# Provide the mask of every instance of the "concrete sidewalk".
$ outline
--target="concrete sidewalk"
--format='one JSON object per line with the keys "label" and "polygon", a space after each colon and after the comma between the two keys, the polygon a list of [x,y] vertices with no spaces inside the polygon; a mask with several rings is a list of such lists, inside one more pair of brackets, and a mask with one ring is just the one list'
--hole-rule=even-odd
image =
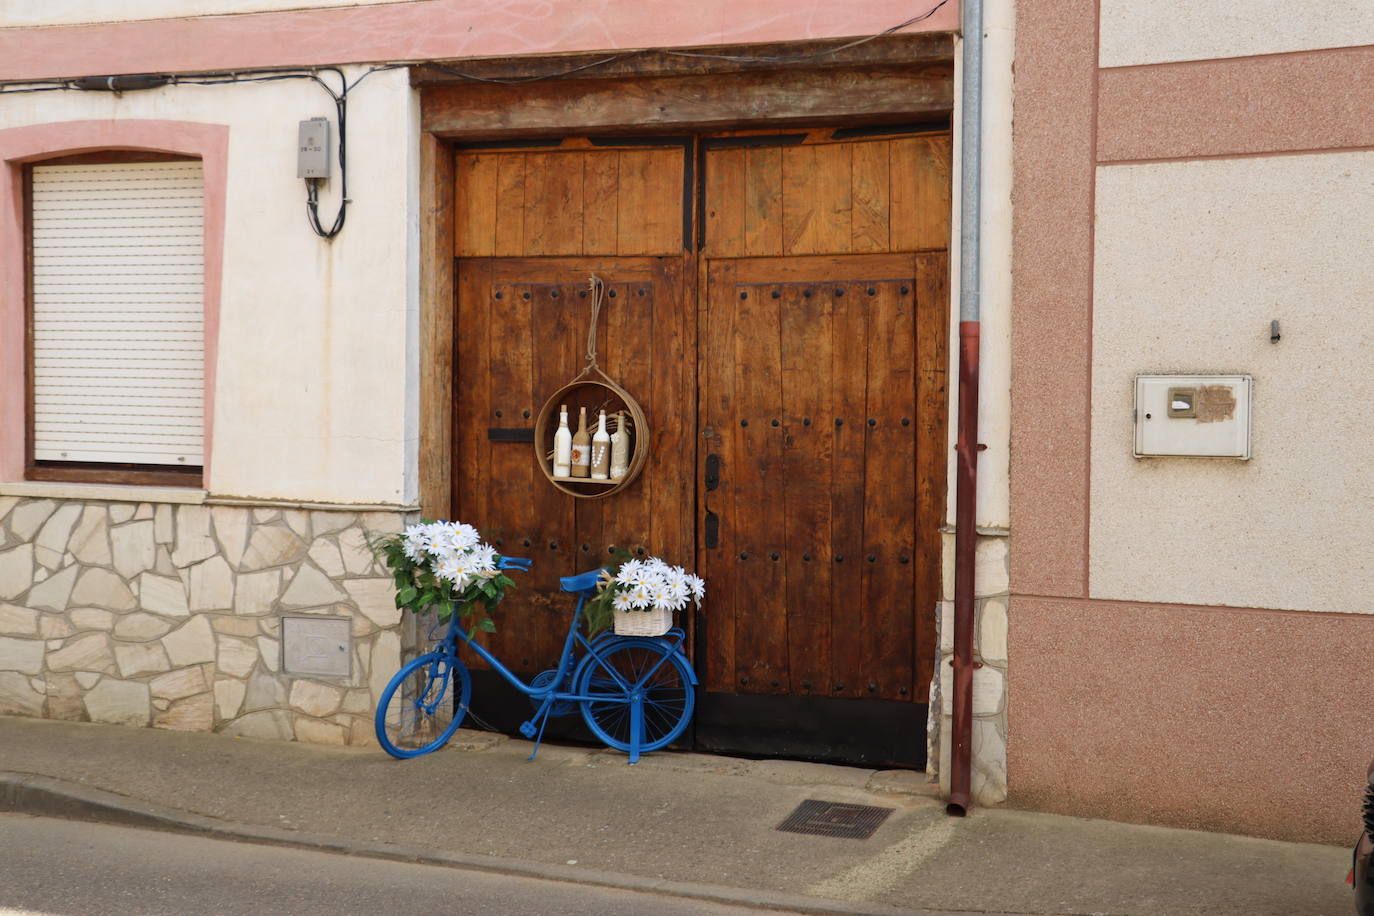
{"label": "concrete sidewalk", "polygon": [[[529,762],[530,743],[485,733],[462,731],[449,749],[409,761],[394,761],[381,751],[229,738],[214,735],[0,717],[0,808],[203,832],[216,835],[659,892],[774,909],[819,913],[1216,914],[1349,914],[1354,901],[1343,881],[1350,857],[1345,849],[994,809],[975,809],[966,819],[950,819],[919,774],[659,752],[630,767],[620,753],[547,745]],[[836,839],[775,830],[800,802],[810,798],[891,808],[893,812],[869,840]]]}

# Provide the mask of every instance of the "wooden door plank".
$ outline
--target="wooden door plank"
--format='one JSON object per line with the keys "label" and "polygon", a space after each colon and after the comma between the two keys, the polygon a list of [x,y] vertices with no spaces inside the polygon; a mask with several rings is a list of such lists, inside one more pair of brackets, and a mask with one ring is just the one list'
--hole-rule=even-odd
{"label": "wooden door plank", "polygon": [[525,177],[526,155],[518,153],[497,155],[498,184],[493,255],[499,256],[518,256],[524,254]]}
{"label": "wooden door plank", "polygon": [[862,610],[869,600],[862,553],[864,542],[864,495],[866,379],[869,336],[865,303],[849,281],[838,279],[818,286],[818,294],[831,296],[833,317],[832,358],[832,393],[834,434],[831,493],[832,581],[831,696],[858,697],[865,694],[862,683],[865,643],[862,627]]}
{"label": "wooden door plank", "polygon": [[453,517],[453,385],[456,371],[454,332],[456,301],[454,243],[455,204],[455,153],[432,135],[421,134],[421,158],[420,367],[420,418],[419,491],[421,514],[425,517]]}
{"label": "wooden door plank", "polygon": [[653,546],[666,561],[689,568],[693,565],[690,523],[696,507],[691,483],[695,466],[694,440],[695,414],[691,395],[693,374],[688,367],[695,365],[695,345],[687,332],[689,311],[681,298],[681,260],[667,258],[656,265],[651,316],[654,342],[650,382],[656,418],[650,420],[651,441],[650,462],[655,466],[648,509],[653,528]]}
{"label": "wooden door plank", "polygon": [[816,146],[799,146],[783,149],[783,255],[796,255],[816,253],[812,224],[820,220],[816,168]]}
{"label": "wooden door plank", "polygon": [[867,584],[863,612],[865,689],[869,695],[890,700],[910,701],[913,687],[915,640],[912,557],[917,513],[915,480],[911,472],[916,450],[916,420],[914,270],[899,280],[865,281],[862,290],[869,314],[868,325],[871,342],[868,357],[865,482],[864,487],[864,568]]}
{"label": "wooden door plank", "polygon": [[950,307],[948,252],[941,251],[917,256],[917,432],[918,442],[915,462],[918,525],[915,556],[915,640],[917,700],[929,701],[929,686],[938,654],[936,642],[936,616],[941,595],[942,536],[939,530],[945,520],[948,455],[948,326]]}
{"label": "wooden door plank", "polygon": [[619,152],[611,150],[583,153],[584,199],[585,204],[582,253],[588,255],[610,255],[618,253],[619,167]]}
{"label": "wooden door plank", "polygon": [[[604,562],[612,545],[630,550],[659,551],[651,505],[667,458],[653,447],[661,429],[661,398],[670,392],[658,390],[653,383],[653,369],[664,354],[660,353],[658,339],[654,331],[660,290],[655,288],[654,278],[642,275],[615,277],[603,306],[604,330],[599,336],[603,370],[638,400],[645,411],[649,434],[649,460],[639,480],[609,500],[594,503],[598,509],[610,503],[599,540],[591,545],[596,563]],[[636,449],[646,446],[639,438],[646,431],[638,430],[634,432]]]}
{"label": "wooden door plank", "polygon": [[573,255],[582,253],[583,193],[582,155],[578,153],[526,153],[522,253],[529,256],[546,255]]}
{"label": "wooden door plank", "polygon": [[719,482],[714,490],[703,488],[704,509],[719,521],[718,546],[703,548],[703,568],[707,581],[706,637],[701,651],[706,661],[702,679],[708,691],[735,693],[737,591],[736,580],[739,523],[736,517],[735,440],[735,376],[733,371],[736,312],[733,293],[736,264],[732,261],[708,261],[706,297],[708,306],[703,316],[703,365],[707,367],[702,413],[704,451],[718,459]]}
{"label": "wooden door plank", "polygon": [[[764,287],[738,284],[732,292],[737,316],[731,361],[739,400],[735,412],[736,460],[732,475],[736,480],[735,510],[730,521],[737,529],[736,607],[749,615],[747,632],[737,628],[736,641],[737,692],[778,694],[790,692],[787,664],[787,610],[781,559],[785,546],[784,510],[777,497],[782,487],[782,397],[780,323],[780,300],[772,298]],[[744,641],[739,638],[742,631],[749,635]]]}
{"label": "wooden door plank", "polygon": [[778,256],[783,254],[782,186],[782,150],[777,147],[745,150],[743,226],[743,253],[751,257]]}
{"label": "wooden door plank", "polygon": [[780,284],[783,405],[785,409],[782,474],[786,532],[785,564],[787,613],[788,664],[793,693],[826,696],[830,690],[831,590],[833,560],[830,541],[831,517],[830,488],[834,433],[832,404],[832,313],[830,296],[817,295],[816,284]]}
{"label": "wooden door plank", "polygon": [[816,184],[819,207],[819,219],[811,221],[811,236],[814,252],[849,252],[852,248],[852,190],[853,186],[852,165],[853,143],[836,143],[815,146]]}
{"label": "wooden door plank", "polygon": [[889,230],[890,206],[889,183],[889,141],[855,143],[852,148],[852,194],[853,202],[851,247],[854,252],[887,251],[890,243]]}
{"label": "wooden door plank", "polygon": [[950,197],[950,141],[947,135],[891,140],[890,167],[892,224],[891,229],[891,245],[894,250],[946,249],[949,243]]}
{"label": "wooden door plank", "polygon": [[711,257],[737,257],[744,254],[744,179],[748,151],[741,149],[709,150],[705,156],[704,178],[705,212],[705,248]]}
{"label": "wooden door plank", "polygon": [[683,249],[682,211],[683,161],[681,152],[676,150],[651,149],[647,150],[623,150],[619,152],[618,240],[617,252],[623,255],[675,255]]}
{"label": "wooden door plank", "polygon": [[457,158],[457,172],[455,186],[455,211],[457,215],[457,227],[454,254],[460,257],[489,257],[495,253],[496,220],[498,200],[498,157],[488,154],[458,153]]}
{"label": "wooden door plank", "polygon": [[486,481],[489,471],[487,446],[483,421],[489,409],[490,383],[488,354],[491,296],[491,261],[466,259],[458,262],[458,318],[456,334],[456,361],[459,383],[454,387],[463,394],[454,401],[455,466],[454,507],[456,517],[476,525],[486,514]]}
{"label": "wooden door plank", "polygon": [[[559,565],[548,551],[548,543],[567,538],[576,525],[572,498],[549,485],[537,469],[531,472],[532,511],[528,517],[512,520],[513,548],[539,561],[521,584],[525,590],[531,633],[525,638],[522,658],[531,657],[531,667],[554,667],[562,648],[561,638],[565,630],[568,599],[559,589],[558,576],[570,574],[570,569]],[[576,291],[585,284],[558,282],[558,278],[548,276],[548,269],[534,260],[511,266],[543,281],[532,290],[530,383],[533,397],[531,418],[522,418],[519,424],[533,426],[535,413],[542,408],[544,401],[576,373],[578,342],[582,337],[575,314]],[[536,447],[551,449],[551,444],[540,444]]]}

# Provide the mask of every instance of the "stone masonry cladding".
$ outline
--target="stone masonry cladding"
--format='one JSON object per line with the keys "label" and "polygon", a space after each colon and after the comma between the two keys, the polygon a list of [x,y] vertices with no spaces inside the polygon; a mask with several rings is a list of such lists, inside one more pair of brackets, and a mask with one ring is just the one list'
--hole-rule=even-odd
{"label": "stone masonry cladding", "polygon": [[[372,745],[372,713],[376,698],[401,660],[401,621],[385,569],[371,549],[370,539],[401,530],[403,514],[25,498],[0,496],[0,714],[134,725],[332,744]],[[280,617],[313,614],[350,619],[353,654],[350,677],[298,677],[281,672]]]}

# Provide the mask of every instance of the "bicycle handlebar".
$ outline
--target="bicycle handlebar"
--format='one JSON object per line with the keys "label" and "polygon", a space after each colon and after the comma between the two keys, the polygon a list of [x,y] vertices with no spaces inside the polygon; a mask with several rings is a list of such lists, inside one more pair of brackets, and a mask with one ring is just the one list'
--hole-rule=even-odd
{"label": "bicycle handlebar", "polygon": [[531,568],[533,560],[526,558],[522,558],[503,556],[499,559],[498,567],[501,569],[515,569],[523,571],[527,571]]}

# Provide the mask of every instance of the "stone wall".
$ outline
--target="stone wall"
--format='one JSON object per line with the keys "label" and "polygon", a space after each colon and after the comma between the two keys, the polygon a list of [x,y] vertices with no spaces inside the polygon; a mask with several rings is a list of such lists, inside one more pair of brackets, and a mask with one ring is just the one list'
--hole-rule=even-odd
{"label": "stone wall", "polygon": [[[989,534],[980,531],[977,541],[975,568],[975,628],[973,693],[970,789],[973,801],[980,805],[997,804],[1007,799],[1007,741],[1008,731],[1007,694],[1009,575],[1008,553],[1009,539],[1003,533]],[[931,716],[932,744],[938,745],[938,775],[942,792],[949,794],[953,725],[952,691],[953,621],[953,531],[945,533],[944,601],[940,603],[940,653],[932,693]]]}
{"label": "stone wall", "polygon": [[[296,510],[268,507],[206,506],[10,497],[0,497],[0,714],[125,724],[323,743],[371,744],[374,701],[400,663],[400,617],[384,567],[374,556],[368,539],[400,530],[401,513]],[[282,671],[281,616],[324,615],[351,620],[352,674],[339,678],[291,676]]]}

